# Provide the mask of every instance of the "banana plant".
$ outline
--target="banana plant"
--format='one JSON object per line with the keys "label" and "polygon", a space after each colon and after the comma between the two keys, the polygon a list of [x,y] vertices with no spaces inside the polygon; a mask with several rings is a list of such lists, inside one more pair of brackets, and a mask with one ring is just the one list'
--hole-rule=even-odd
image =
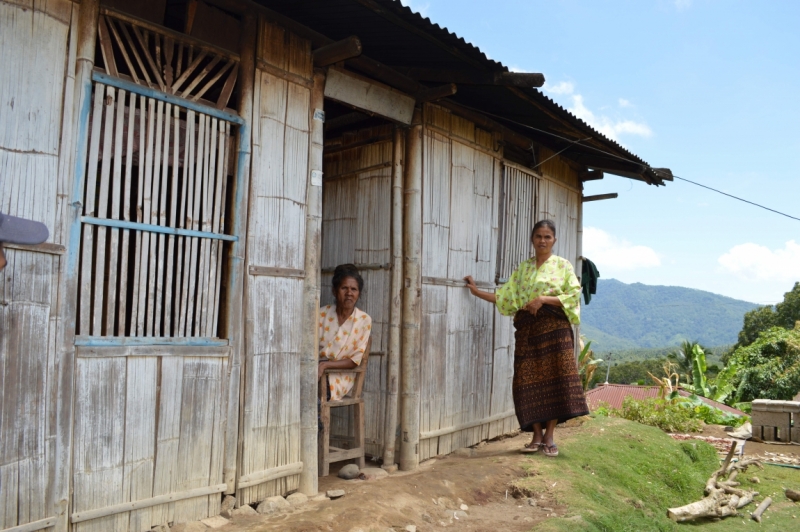
{"label": "banana plant", "polygon": [[[590,340],[586,345],[582,347],[578,360],[579,371],[584,391],[587,391],[596,369],[603,360],[593,358],[593,353],[590,348],[591,342]],[[580,344],[583,344],[582,339]]]}

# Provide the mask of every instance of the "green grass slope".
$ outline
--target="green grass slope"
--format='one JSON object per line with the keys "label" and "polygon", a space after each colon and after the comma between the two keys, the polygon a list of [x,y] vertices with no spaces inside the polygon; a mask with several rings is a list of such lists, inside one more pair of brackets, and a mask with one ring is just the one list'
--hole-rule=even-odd
{"label": "green grass slope", "polygon": [[[677,442],[658,429],[622,419],[595,417],[567,436],[557,429],[556,436],[561,454],[554,460],[537,453],[526,460],[527,476],[513,482],[535,496],[546,493],[555,498],[558,504],[567,506],[566,516],[538,523],[535,530],[568,532],[587,531],[629,532],[696,530],[721,531],[756,530],[798,530],[800,508],[783,495],[783,486],[797,486],[800,481],[800,470],[769,466],[762,470],[751,468],[737,479],[743,489],[753,489],[759,493],[754,502],[742,509],[740,517],[730,517],[717,522],[707,520],[691,524],[676,524],[666,517],[667,508],[688,504],[702,498],[705,481],[719,466],[719,458],[714,448],[703,442]],[[773,502],[760,526],[749,519],[749,515],[766,496],[772,496]],[[759,485],[749,481],[755,476],[760,479]]]}
{"label": "green grass slope", "polygon": [[593,342],[592,347],[597,353],[645,348],[659,348],[679,345],[682,340],[697,341],[708,347],[734,344],[742,327],[744,314],[758,305],[699,290],[681,287],[644,285],[639,283],[628,284],[612,279],[599,279],[597,292],[590,304],[582,306],[582,318],[581,333]]}

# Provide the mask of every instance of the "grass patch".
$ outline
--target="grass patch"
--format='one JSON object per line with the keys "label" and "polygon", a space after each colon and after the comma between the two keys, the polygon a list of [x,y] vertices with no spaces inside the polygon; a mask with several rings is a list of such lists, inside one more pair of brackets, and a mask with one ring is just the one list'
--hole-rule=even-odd
{"label": "grass patch", "polygon": [[[795,505],[783,496],[783,487],[800,487],[800,470],[766,466],[764,471],[751,469],[738,478],[744,488],[754,488],[761,493],[753,504],[745,508],[742,517],[732,517],[719,522],[708,521],[698,524],[675,524],[666,517],[667,508],[686,504],[702,498],[705,481],[719,465],[719,459],[713,447],[702,442],[677,442],[659,429],[622,419],[598,417],[589,421],[570,435],[556,434],[561,454],[555,459],[534,455],[525,462],[525,467],[540,474],[519,479],[515,482],[518,487],[538,494],[547,493],[569,509],[565,518],[554,518],[537,525],[536,530],[565,531],[674,531],[683,528],[717,530],[755,530],[759,525],[749,520],[749,514],[765,496],[771,495],[774,501],[762,526],[767,530],[800,530],[800,504]],[[755,475],[762,482],[756,487],[748,481]]]}

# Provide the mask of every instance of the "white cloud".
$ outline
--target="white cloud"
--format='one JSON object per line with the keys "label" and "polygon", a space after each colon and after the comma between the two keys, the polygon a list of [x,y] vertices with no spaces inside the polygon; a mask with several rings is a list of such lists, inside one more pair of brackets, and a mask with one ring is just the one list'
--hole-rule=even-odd
{"label": "white cloud", "polygon": [[693,0],[674,0],[674,4],[679,12],[688,9],[692,6]]}
{"label": "white cloud", "polygon": [[644,122],[638,122],[628,119],[617,119],[604,115],[597,115],[585,106],[583,96],[579,94],[572,94],[573,106],[568,110],[609,138],[614,140],[618,140],[620,135],[627,134],[648,137],[652,136],[652,130]]}
{"label": "white cloud", "polygon": [[629,100],[622,98],[618,98],[618,103],[621,108],[625,108],[633,106]]}
{"label": "white cloud", "polygon": [[790,239],[782,249],[771,250],[764,246],[753,243],[747,243],[735,246],[718,258],[718,263],[726,270],[741,279],[750,280],[791,282],[800,281],[800,244]]}
{"label": "white cloud", "polygon": [[635,245],[623,239],[618,238],[600,229],[593,227],[585,227],[583,233],[583,254],[589,259],[596,263],[600,269],[606,267],[616,271],[656,267],[661,265],[660,257],[652,248],[640,245]]}
{"label": "white cloud", "polygon": [[574,91],[574,84],[571,82],[563,81],[555,85],[551,85],[546,82],[543,88],[543,90],[549,93],[558,95],[565,94],[572,94]]}

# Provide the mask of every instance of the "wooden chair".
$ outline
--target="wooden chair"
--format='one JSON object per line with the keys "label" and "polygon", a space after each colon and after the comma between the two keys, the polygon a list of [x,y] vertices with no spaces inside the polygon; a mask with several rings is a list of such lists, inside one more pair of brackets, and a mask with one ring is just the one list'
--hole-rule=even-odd
{"label": "wooden chair", "polygon": [[[319,476],[328,476],[331,463],[355,458],[360,469],[365,467],[365,435],[364,428],[365,412],[362,394],[367,368],[368,358],[370,353],[372,338],[370,338],[360,364],[356,369],[344,371],[355,373],[355,383],[349,395],[338,401],[327,400],[328,384],[327,379],[329,373],[341,373],[343,370],[325,370],[319,381],[319,395],[321,408],[320,415],[323,428],[318,440],[319,450]],[[353,449],[342,449],[330,446],[331,408],[354,406],[354,424]]]}

